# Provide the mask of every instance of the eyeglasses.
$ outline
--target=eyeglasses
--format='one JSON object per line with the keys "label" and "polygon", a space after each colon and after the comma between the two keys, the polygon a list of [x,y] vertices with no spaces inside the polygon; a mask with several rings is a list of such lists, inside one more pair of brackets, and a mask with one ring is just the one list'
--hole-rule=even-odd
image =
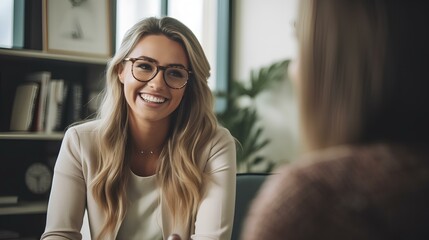
{"label": "eyeglasses", "polygon": [[173,89],[181,89],[187,84],[189,77],[192,73],[191,71],[181,66],[160,66],[146,59],[140,58],[125,58],[124,61],[132,61],[132,67],[131,69],[133,77],[138,81],[143,82],[148,82],[152,80],[156,76],[160,70],[164,70],[163,79],[167,86]]}

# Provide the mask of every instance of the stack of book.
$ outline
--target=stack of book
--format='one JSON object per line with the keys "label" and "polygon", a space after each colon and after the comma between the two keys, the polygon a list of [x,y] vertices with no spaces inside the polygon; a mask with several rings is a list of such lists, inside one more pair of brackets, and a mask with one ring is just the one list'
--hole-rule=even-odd
{"label": "stack of book", "polygon": [[82,86],[79,84],[66,83],[63,79],[55,79],[51,78],[51,73],[47,71],[42,71],[29,74],[23,83],[18,86],[15,94],[10,122],[10,131],[28,131],[45,132],[62,131],[65,126],[73,122],[81,119],[82,109]]}

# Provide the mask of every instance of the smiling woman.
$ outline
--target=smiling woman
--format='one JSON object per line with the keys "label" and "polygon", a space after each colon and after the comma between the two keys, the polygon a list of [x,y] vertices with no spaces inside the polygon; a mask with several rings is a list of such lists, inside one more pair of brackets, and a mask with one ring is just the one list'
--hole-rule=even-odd
{"label": "smiling woman", "polygon": [[[129,119],[131,128],[137,128],[134,130],[151,128],[152,122],[157,121],[158,132],[162,132],[167,133],[169,122],[171,121],[169,117],[181,102],[186,89],[184,88],[188,78],[183,78],[179,83],[170,81],[171,77],[165,77],[172,67],[169,67],[162,71],[165,74],[160,74],[157,64],[168,66],[180,66],[183,71],[187,73],[186,69],[189,65],[186,53],[181,44],[163,35],[149,35],[143,37],[137,44],[125,60],[124,64],[119,65],[119,76],[120,80],[123,84],[125,97],[129,106]],[[153,137],[149,149],[144,149],[148,151],[163,144],[164,140],[163,134],[159,134]],[[141,170],[148,171],[152,172],[146,172],[147,175],[153,175],[157,167],[153,163],[153,168],[146,168],[142,166]],[[145,147],[142,139],[136,139],[136,142],[144,146],[136,146],[138,150]],[[161,121],[165,121],[164,126],[165,131],[160,131]],[[137,159],[135,159],[135,164],[143,164]],[[156,141],[157,136],[162,136],[157,143]],[[171,82],[175,87],[171,87],[167,82]],[[136,60],[138,59],[147,59],[145,60]]]}
{"label": "smiling woman", "polygon": [[[227,83],[229,76],[229,49],[230,5],[230,0],[207,0],[203,1],[199,0],[117,0],[116,24],[117,28],[116,42],[120,43],[126,30],[136,22],[142,18],[153,16],[168,16],[173,17],[181,21],[191,29],[201,44],[205,52],[211,67],[211,71],[208,80],[209,87],[214,91],[227,91]],[[218,97],[216,100],[216,106],[217,111],[223,110],[225,106],[225,102]],[[117,44],[116,48],[120,47]]]}
{"label": "smiling woman", "polygon": [[55,168],[53,184],[49,203],[46,230],[41,239],[53,239],[59,236],[71,239],[80,238],[80,230],[86,209],[92,239],[165,239],[174,232],[184,239],[229,239],[232,231],[235,197],[235,175],[236,171],[235,142],[228,130],[218,125],[213,109],[213,96],[207,82],[210,66],[200,44],[190,29],[174,18],[159,18],[149,18],[139,21],[125,34],[122,44],[109,63],[106,74],[105,95],[97,119],[70,127],[66,132]]}

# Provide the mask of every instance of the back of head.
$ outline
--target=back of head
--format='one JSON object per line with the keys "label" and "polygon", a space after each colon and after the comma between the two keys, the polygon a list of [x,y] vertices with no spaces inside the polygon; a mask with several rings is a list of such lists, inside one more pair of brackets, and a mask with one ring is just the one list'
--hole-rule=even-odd
{"label": "back of head", "polygon": [[342,144],[356,144],[380,141],[407,143],[429,143],[429,109],[426,105],[429,101],[429,73],[426,69],[429,55],[429,46],[428,29],[425,25],[429,22],[429,10],[423,2],[414,2],[390,0],[302,0],[297,25],[298,37],[300,44],[298,83],[300,94],[302,129],[306,145],[310,150]]}

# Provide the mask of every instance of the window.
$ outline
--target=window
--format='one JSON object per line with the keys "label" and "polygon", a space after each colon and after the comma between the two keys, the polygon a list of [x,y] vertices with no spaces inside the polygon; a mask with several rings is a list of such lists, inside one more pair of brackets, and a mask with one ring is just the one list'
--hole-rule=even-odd
{"label": "window", "polygon": [[[229,59],[228,55],[229,49],[229,25],[230,0],[127,0],[117,0],[116,25],[116,48],[118,48],[124,34],[133,24],[141,19],[152,16],[160,17],[161,16],[171,16],[181,21],[191,29],[199,40],[205,52],[211,66],[211,76],[208,81],[210,88],[215,92],[226,92],[229,73]],[[216,111],[220,113],[226,106],[226,100],[221,98],[216,98]]]}
{"label": "window", "polygon": [[5,48],[22,48],[24,45],[24,0],[1,0],[0,3],[0,47]]}
{"label": "window", "polygon": [[116,15],[116,49],[118,48],[126,31],[135,23],[141,19],[153,16],[161,17],[161,0],[117,0]]}

